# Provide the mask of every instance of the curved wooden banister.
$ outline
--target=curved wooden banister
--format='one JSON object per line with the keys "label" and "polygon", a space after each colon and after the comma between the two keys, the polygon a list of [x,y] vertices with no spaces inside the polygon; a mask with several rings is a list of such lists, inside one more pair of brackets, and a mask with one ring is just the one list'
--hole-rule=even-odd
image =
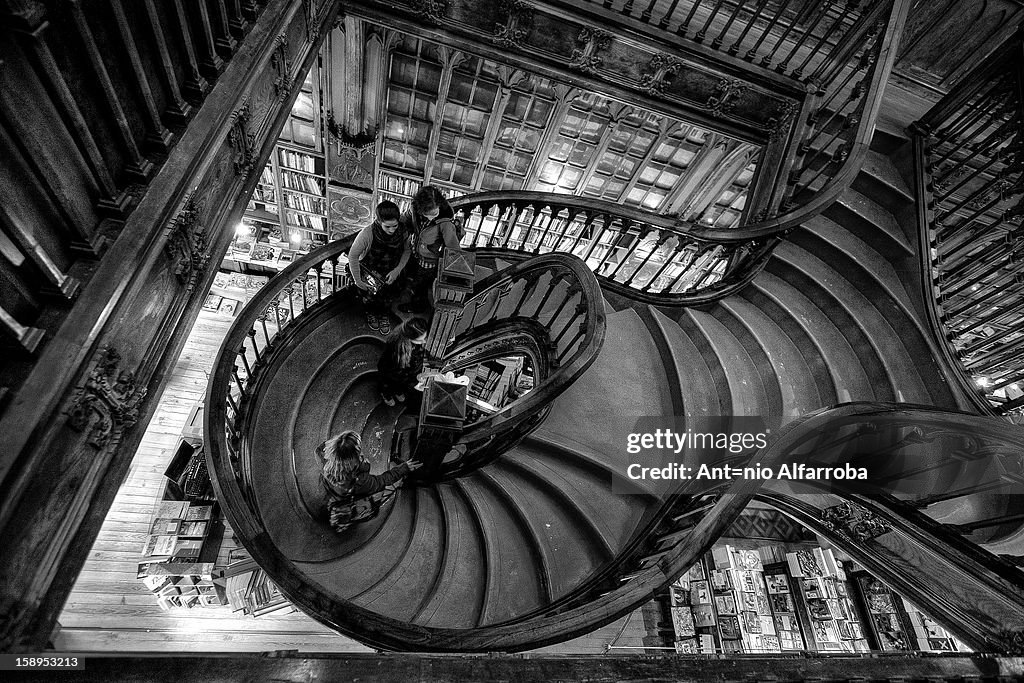
{"label": "curved wooden banister", "polygon": [[844,49],[810,77],[813,88],[794,122],[781,154],[763,156],[760,164],[778,164],[778,168],[760,169],[757,184],[748,200],[759,214],[732,230],[710,229],[693,222],[596,199],[529,191],[488,192],[455,198],[451,204],[467,221],[464,248],[526,253],[569,252],[580,256],[596,273],[602,286],[638,300],[661,305],[703,305],[737,292],[755,277],[780,239],[830,206],[851,186],[867,157],[885,88],[896,57],[898,41],[909,10],[910,0],[878,0],[862,15],[844,42]]}
{"label": "curved wooden banister", "polygon": [[[526,436],[538,426],[555,398],[566,390],[595,361],[602,346],[606,331],[604,300],[594,274],[579,258],[565,254],[549,254],[528,260],[488,276],[475,284],[473,292],[464,304],[462,316],[455,326],[454,348],[447,353],[444,369],[454,369],[449,359],[460,354],[457,349],[472,348],[475,340],[494,342],[488,327],[502,320],[522,334],[543,335],[542,343],[550,346],[553,362],[546,377],[538,377],[535,389],[495,413],[466,426],[457,442],[463,453],[458,459],[442,463],[439,474],[442,479],[451,478],[486,464]],[[556,313],[546,329],[538,323],[534,314],[526,315],[519,310],[531,297]],[[518,306],[503,313],[503,301],[520,283],[523,289]],[[579,298],[574,310],[568,310],[566,304]],[[541,290],[541,279],[548,275],[546,290]],[[573,327],[577,328],[574,335],[568,333]]]}

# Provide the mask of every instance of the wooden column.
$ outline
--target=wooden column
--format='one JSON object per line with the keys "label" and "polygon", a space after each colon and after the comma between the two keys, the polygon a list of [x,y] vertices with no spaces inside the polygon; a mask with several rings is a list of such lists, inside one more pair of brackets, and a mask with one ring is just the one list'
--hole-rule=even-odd
{"label": "wooden column", "polygon": [[424,185],[429,184],[431,179],[437,145],[439,141],[444,112],[444,109],[451,80],[452,72],[457,63],[465,59],[464,54],[442,46],[441,51],[444,61],[438,92],[433,124],[431,130],[427,158],[425,162]]}
{"label": "wooden column", "polygon": [[174,138],[173,134],[166,128],[160,118],[155,99],[146,73],[143,67],[141,57],[125,13],[121,0],[110,0],[110,5],[114,15],[118,32],[127,54],[131,72],[135,80],[135,84],[141,95],[142,106],[141,111],[149,129],[146,140],[151,146],[162,152],[166,152],[171,145]]}
{"label": "wooden column", "polygon": [[225,3],[225,0],[213,0],[214,5],[213,10],[213,27],[216,33],[214,43],[217,50],[223,57],[229,59],[237,48],[237,42],[232,35]]}
{"label": "wooden column", "polygon": [[[347,15],[344,20],[344,34],[334,31],[333,36],[343,36],[343,44],[337,51],[339,57],[343,62],[343,69],[336,74],[345,78],[343,85],[333,81],[336,87],[332,89],[332,105],[336,118],[341,117],[345,133],[353,136],[361,134],[376,122],[365,120],[363,102],[365,37],[362,21]],[[343,97],[340,106],[336,106],[336,100]]]}
{"label": "wooden column", "polygon": [[135,140],[116,90],[104,63],[98,46],[81,8],[81,0],[66,0],[72,19],[84,45],[90,64],[105,98],[108,102],[116,124],[116,130],[120,133],[124,147],[128,154],[129,163],[125,170],[129,175],[141,182],[147,182],[154,169],[152,162],[143,157]]}
{"label": "wooden column", "polygon": [[45,7],[40,3],[28,0],[5,0],[7,15],[19,36],[37,74],[75,145],[80,157],[93,174],[91,179],[98,197],[96,204],[98,210],[115,217],[123,217],[128,199],[127,194],[118,188],[78,105],[71,93],[45,39],[45,34],[49,26],[46,20]]}
{"label": "wooden column", "polygon": [[215,80],[225,68],[225,63],[218,54],[213,32],[207,0],[191,0],[198,16],[200,44],[200,55],[199,68],[208,79]]}
{"label": "wooden column", "polygon": [[195,102],[201,102],[210,88],[210,84],[204,77],[200,70],[187,14],[186,14],[181,0],[173,0],[175,10],[187,63],[187,75],[183,90],[184,94]]}
{"label": "wooden column", "polygon": [[[13,169],[22,168],[27,181],[36,186],[49,203],[54,215],[60,218],[62,224],[55,232],[63,234],[71,249],[96,256],[103,248],[105,241],[95,230],[98,217],[83,212],[81,197],[76,197],[69,188],[53,180],[63,177],[58,170],[60,159],[55,156],[55,150],[39,138],[34,131],[25,125],[18,111],[12,109],[6,97],[0,91],[0,139],[4,144]],[[6,78],[0,77],[0,89],[13,87]],[[12,190],[8,187],[0,186],[0,202],[4,202],[3,194]],[[0,62],[0,75],[9,66]]]}
{"label": "wooden column", "polygon": [[249,22],[242,8],[241,0],[229,0],[228,7],[229,18],[228,23],[233,35],[240,39],[244,36],[249,27]]}
{"label": "wooden column", "polygon": [[160,73],[170,101],[165,111],[165,116],[174,123],[184,125],[193,113],[193,108],[183,99],[180,86],[175,72],[175,65],[171,57],[165,33],[154,0],[143,0],[143,6],[153,34],[160,65]]}

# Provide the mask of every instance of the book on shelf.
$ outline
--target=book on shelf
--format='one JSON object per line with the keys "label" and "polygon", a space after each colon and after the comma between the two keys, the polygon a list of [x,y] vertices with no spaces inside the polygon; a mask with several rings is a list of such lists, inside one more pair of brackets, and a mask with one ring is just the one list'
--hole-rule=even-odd
{"label": "book on shelf", "polygon": [[183,519],[186,511],[189,505],[187,501],[162,501],[157,504],[156,515],[157,518],[172,519],[172,518]]}
{"label": "book on shelf", "polygon": [[152,535],[168,535],[172,536],[178,534],[181,526],[182,520],[177,518],[157,518],[152,521],[149,533]]}
{"label": "book on shelf", "polygon": [[187,521],[192,521],[211,520],[213,505],[192,505],[188,507],[184,519]]}
{"label": "book on shelf", "polygon": [[202,521],[185,521],[180,523],[180,527],[177,534],[182,537],[202,537],[206,535],[208,522],[204,520]]}

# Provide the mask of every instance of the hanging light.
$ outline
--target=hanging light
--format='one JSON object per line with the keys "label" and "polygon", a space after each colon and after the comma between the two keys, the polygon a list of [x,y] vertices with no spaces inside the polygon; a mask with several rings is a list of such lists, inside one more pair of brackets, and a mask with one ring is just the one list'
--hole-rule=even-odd
{"label": "hanging light", "polygon": [[300,234],[296,231],[290,231],[290,240],[292,244],[298,244],[301,242],[301,238]]}
{"label": "hanging light", "polygon": [[235,235],[239,237],[248,236],[250,232],[249,226],[243,222],[239,222],[235,229]]}
{"label": "hanging light", "polygon": [[988,387],[990,383],[989,378],[985,377],[976,377],[976,383],[979,387],[984,388]]}

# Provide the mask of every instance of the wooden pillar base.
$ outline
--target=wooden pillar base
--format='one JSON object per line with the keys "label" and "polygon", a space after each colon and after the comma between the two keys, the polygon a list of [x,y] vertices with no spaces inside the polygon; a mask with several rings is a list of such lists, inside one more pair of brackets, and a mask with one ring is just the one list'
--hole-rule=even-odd
{"label": "wooden pillar base", "polygon": [[48,286],[41,288],[41,293],[45,296],[70,301],[76,298],[81,290],[81,282],[72,277],[66,277],[60,287]]}
{"label": "wooden pillar base", "polygon": [[147,134],[144,139],[144,143],[149,150],[161,153],[166,153],[172,147],[175,137],[174,133],[163,127],[160,131],[152,132]]}
{"label": "wooden pillar base", "polygon": [[188,103],[183,101],[181,102],[173,103],[166,108],[164,112],[164,116],[171,124],[184,127],[188,122],[194,112],[194,108]]}
{"label": "wooden pillar base", "polygon": [[129,195],[123,190],[115,197],[106,197],[99,199],[96,203],[97,212],[103,216],[119,220],[125,218],[127,213],[130,200]]}
{"label": "wooden pillar base", "polygon": [[206,57],[199,64],[199,69],[203,76],[210,80],[216,80],[223,71],[226,65],[223,59],[215,53]]}
{"label": "wooden pillar base", "polygon": [[190,78],[182,85],[182,95],[190,102],[195,105],[200,105],[211,89],[210,83],[201,75],[197,74],[194,78]]}
{"label": "wooden pillar base", "polygon": [[99,258],[109,248],[110,240],[106,237],[95,233],[89,241],[81,240],[71,241],[68,245],[69,250],[79,254],[88,258]]}
{"label": "wooden pillar base", "polygon": [[214,47],[217,53],[225,59],[230,59],[238,47],[238,41],[230,35],[227,35],[216,38],[214,42]]}
{"label": "wooden pillar base", "polygon": [[45,335],[44,330],[37,328],[28,328],[22,336],[18,340],[23,349],[29,353],[34,353]]}
{"label": "wooden pillar base", "polygon": [[134,181],[142,183],[147,183],[152,176],[154,169],[154,164],[147,159],[141,159],[137,162],[134,162],[128,165],[125,169],[126,174]]}

